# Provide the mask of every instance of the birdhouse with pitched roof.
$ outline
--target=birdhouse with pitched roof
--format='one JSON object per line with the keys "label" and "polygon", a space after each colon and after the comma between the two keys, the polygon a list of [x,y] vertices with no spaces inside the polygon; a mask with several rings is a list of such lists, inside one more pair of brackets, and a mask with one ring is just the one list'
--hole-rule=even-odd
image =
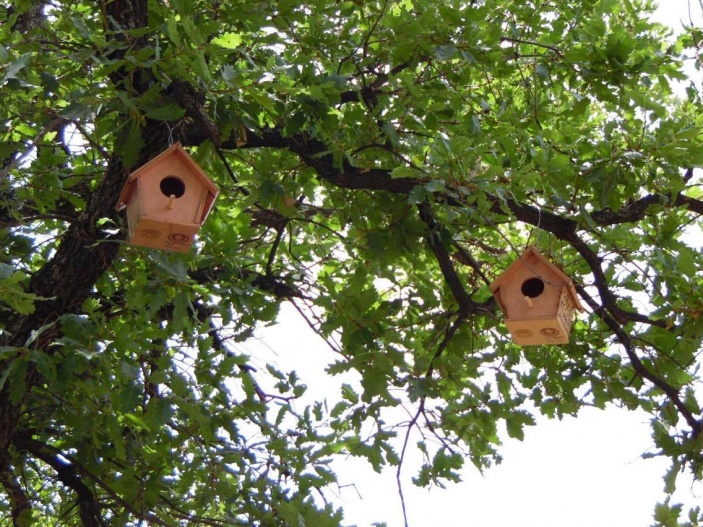
{"label": "birdhouse with pitched roof", "polygon": [[129,244],[171,251],[187,252],[193,243],[195,237],[210,211],[219,190],[198,165],[182,147],[180,143],[175,143],[162,153],[130,174],[116,207],[118,211],[127,208],[128,238]]}
{"label": "birdhouse with pitched roof", "polygon": [[548,344],[567,344],[575,310],[583,310],[572,282],[569,277],[531,246],[489,286],[504,315],[506,325],[512,336],[515,343],[522,346]]}

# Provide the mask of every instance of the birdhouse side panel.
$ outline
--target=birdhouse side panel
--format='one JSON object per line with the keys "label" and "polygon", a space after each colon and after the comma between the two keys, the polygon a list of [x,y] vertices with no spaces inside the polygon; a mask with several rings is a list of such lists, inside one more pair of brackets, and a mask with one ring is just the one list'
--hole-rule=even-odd
{"label": "birdhouse side panel", "polygon": [[558,307],[557,316],[568,334],[571,330],[574,318],[574,313],[576,309],[568,289],[564,287],[561,292]]}
{"label": "birdhouse side panel", "polygon": [[198,221],[202,225],[205,221],[211,210],[214,204],[217,194],[213,194],[209,192],[203,192],[203,202]]}
{"label": "birdhouse side panel", "polygon": [[128,201],[126,205],[128,228],[128,235],[131,240],[144,213],[143,208],[141,187],[140,186],[140,182],[137,180],[130,184],[134,187],[130,192]]}

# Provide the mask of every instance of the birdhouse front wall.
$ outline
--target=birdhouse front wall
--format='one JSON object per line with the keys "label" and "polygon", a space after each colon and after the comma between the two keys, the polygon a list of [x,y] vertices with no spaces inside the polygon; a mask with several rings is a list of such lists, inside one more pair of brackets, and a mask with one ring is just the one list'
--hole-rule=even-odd
{"label": "birdhouse front wall", "polygon": [[140,190],[143,215],[152,219],[178,223],[195,223],[200,224],[203,214],[204,205],[208,196],[208,189],[202,183],[200,179],[180,158],[174,156],[163,160],[160,164],[149,168],[136,180]]}
{"label": "birdhouse front wall", "polygon": [[[181,252],[188,252],[200,227],[198,212],[189,214],[181,210],[179,214],[172,214],[184,202],[179,202],[180,198],[168,199],[162,194],[161,198],[155,199],[153,195],[155,191],[152,185],[145,184],[142,178],[133,181],[134,188],[127,206],[128,234],[130,244],[158,249]],[[193,208],[202,210],[204,197]],[[167,209],[171,203],[173,210]],[[185,203],[192,205],[193,201]],[[188,193],[187,189],[183,196]]]}
{"label": "birdhouse front wall", "polygon": [[[556,315],[561,291],[566,285],[559,277],[555,277],[550,269],[540,261],[530,261],[527,265],[517,268],[512,275],[500,285],[500,299],[506,318],[539,318]],[[530,295],[524,293],[523,289],[529,289],[530,284],[537,288],[526,292]],[[543,288],[541,293],[536,294],[532,291],[538,291],[541,283]],[[530,300],[525,299],[526,295]]]}
{"label": "birdhouse front wall", "polygon": [[505,323],[512,336],[515,343],[522,346],[550,344],[566,344],[569,340],[569,334],[571,329],[575,308],[567,289],[563,288],[561,292],[556,314],[552,316],[512,319],[506,317]]}

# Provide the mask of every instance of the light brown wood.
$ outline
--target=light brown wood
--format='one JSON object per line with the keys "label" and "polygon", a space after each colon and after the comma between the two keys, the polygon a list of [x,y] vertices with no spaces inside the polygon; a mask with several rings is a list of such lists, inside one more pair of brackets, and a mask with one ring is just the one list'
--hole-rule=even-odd
{"label": "light brown wood", "polygon": [[127,209],[128,231],[128,240],[130,244],[172,251],[187,252],[210,211],[218,192],[217,187],[177,142],[168,149],[138,169],[130,175],[118,201],[117,210]]}
{"label": "light brown wood", "polygon": [[567,343],[572,324],[574,311],[583,309],[570,278],[540,254],[534,247],[530,247],[489,286],[505,316],[505,323],[516,344],[523,345],[558,344]]}

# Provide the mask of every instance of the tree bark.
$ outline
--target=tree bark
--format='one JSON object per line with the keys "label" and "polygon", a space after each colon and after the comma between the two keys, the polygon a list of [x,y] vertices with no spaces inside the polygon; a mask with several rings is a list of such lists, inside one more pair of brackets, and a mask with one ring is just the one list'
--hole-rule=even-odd
{"label": "tree bark", "polygon": [[[36,302],[34,312],[26,316],[18,315],[7,324],[5,333],[0,337],[0,345],[21,348],[27,347],[30,337],[34,336],[31,347],[50,353],[49,345],[57,336],[60,329],[60,317],[66,314],[79,312],[101,275],[109,268],[121,245],[118,237],[104,232],[97,221],[104,217],[119,220],[114,209],[117,199],[129,173],[129,167],[125,167],[119,155],[113,153],[104,175],[77,220],[71,224],[63,234],[55,255],[30,278],[27,291],[44,299]],[[22,401],[12,400],[9,391],[10,382],[5,382],[0,393],[0,477],[4,490],[10,494],[14,514],[28,509],[31,505],[25,494],[17,492],[22,488],[14,480],[10,471],[9,457],[17,431],[22,429]],[[127,39],[129,30],[147,26],[147,0],[116,0],[107,4],[104,10],[106,29],[115,22],[126,32],[116,33],[118,39]],[[163,150],[166,144],[163,125],[149,120],[143,135],[148,138],[136,164],[143,163]],[[86,504],[87,495],[78,496],[81,507],[81,517],[85,525],[98,525],[99,520],[91,498]],[[31,364],[25,378],[25,396],[42,378]],[[117,73],[111,77],[114,83],[124,83],[128,75]],[[13,358],[0,361],[0,373],[9,367]],[[131,82],[130,89],[138,89],[143,84]],[[138,41],[137,46],[146,42]]]}

